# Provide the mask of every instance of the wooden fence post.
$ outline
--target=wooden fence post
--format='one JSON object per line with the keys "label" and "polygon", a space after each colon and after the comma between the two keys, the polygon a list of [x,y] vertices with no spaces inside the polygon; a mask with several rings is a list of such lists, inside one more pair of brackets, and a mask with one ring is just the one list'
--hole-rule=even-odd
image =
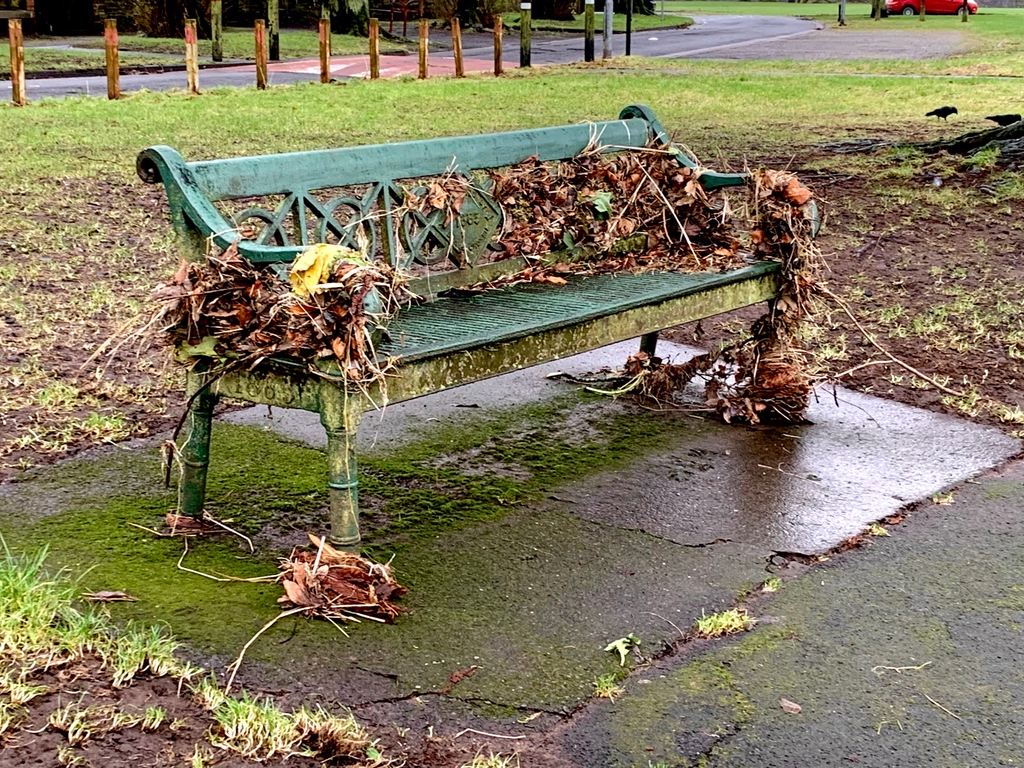
{"label": "wooden fence post", "polygon": [[520,2],[520,67],[525,68],[531,66],[531,24],[532,6],[530,2]]}
{"label": "wooden fence post", "polygon": [[379,79],[380,75],[379,27],[378,19],[372,18],[369,21],[369,47],[370,69],[370,79],[373,80]]}
{"label": "wooden fence post", "polygon": [[211,0],[210,6],[211,26],[212,58],[213,62],[219,62],[223,60],[223,5],[222,0]]}
{"label": "wooden fence post", "polygon": [[120,97],[119,72],[119,45],[116,19],[106,19],[104,23],[104,30],[106,61],[106,70],[108,99],[115,100]]}
{"label": "wooden fence post", "polygon": [[268,0],[269,43],[269,60],[276,61],[280,60],[280,45],[279,0]]}
{"label": "wooden fence post", "polygon": [[330,67],[331,43],[330,20],[322,18],[319,21],[319,45],[320,67],[320,77],[321,83],[330,83],[331,79]]}
{"label": "wooden fence post", "polygon": [[494,37],[494,73],[496,77],[500,77],[503,73],[503,21],[501,15],[495,15],[493,31]]}
{"label": "wooden fence post", "polygon": [[920,5],[921,5],[920,18],[921,22],[925,21],[926,13],[926,0],[921,0]]}
{"label": "wooden fence post", "polygon": [[419,71],[418,75],[419,79],[427,79],[429,73],[428,68],[428,47],[429,43],[428,36],[428,20],[422,17],[419,22]]}
{"label": "wooden fence post", "polygon": [[460,21],[457,17],[453,17],[451,21],[452,42],[453,46],[455,69],[455,76],[459,78],[464,77],[464,63],[462,49]]}
{"label": "wooden fence post", "polygon": [[267,88],[267,55],[266,24],[263,19],[256,19],[254,28],[255,44],[256,66],[256,83],[258,89],[263,90]]}
{"label": "wooden fence post", "polygon": [[193,95],[199,95],[198,74],[198,52],[196,20],[192,19],[185,19],[185,56],[187,79],[187,88],[189,93]]}
{"label": "wooden fence post", "polygon": [[594,0],[585,0],[585,29],[584,58],[585,62],[593,62],[595,57],[595,19]]}
{"label": "wooden fence post", "polygon": [[20,19],[10,19],[8,23],[9,29],[10,57],[12,92],[12,102],[19,107],[27,104],[24,57],[22,23]]}
{"label": "wooden fence post", "polygon": [[960,10],[961,19],[960,20],[965,23],[969,21],[968,20],[970,15],[969,8],[967,0],[964,0]]}

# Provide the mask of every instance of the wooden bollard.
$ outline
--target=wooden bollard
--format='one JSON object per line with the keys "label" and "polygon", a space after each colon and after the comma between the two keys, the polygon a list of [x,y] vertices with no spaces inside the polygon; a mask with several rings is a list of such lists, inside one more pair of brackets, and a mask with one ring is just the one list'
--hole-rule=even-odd
{"label": "wooden bollard", "polygon": [[223,60],[223,4],[222,0],[211,0],[210,4],[212,59],[215,63]]}
{"label": "wooden bollard", "polygon": [[530,2],[520,2],[520,68],[531,67],[531,26],[532,6]]}
{"label": "wooden bollard", "polygon": [[255,44],[256,66],[256,83],[258,89],[263,90],[267,89],[267,50],[266,27],[265,19],[256,19],[254,28]]}
{"label": "wooden bollard", "polygon": [[187,80],[187,89],[190,94],[195,95],[199,95],[198,72],[198,50],[196,20],[192,19],[185,19],[185,57]]}
{"label": "wooden bollard", "polygon": [[12,92],[12,102],[18,106],[27,106],[22,23],[20,19],[9,19],[9,28],[10,59]]}
{"label": "wooden bollard", "polygon": [[594,0],[585,0],[585,27],[584,58],[585,62],[593,62],[595,58],[595,19]]}
{"label": "wooden bollard", "polygon": [[379,37],[379,24],[377,19],[371,18],[369,21],[369,48],[370,70],[370,80],[380,79],[380,60]]}
{"label": "wooden bollard", "polygon": [[451,21],[451,29],[455,68],[455,76],[459,78],[464,77],[464,62],[463,58],[460,23],[458,17],[453,17]]}
{"label": "wooden bollard", "polygon": [[967,23],[970,15],[970,14],[967,0],[964,0],[960,10],[961,22]]}
{"label": "wooden bollard", "polygon": [[104,23],[104,33],[106,60],[106,70],[108,99],[115,100],[120,97],[119,72],[119,44],[116,19],[107,19]]}
{"label": "wooden bollard", "polygon": [[428,20],[422,17],[419,22],[419,70],[418,75],[419,79],[427,79],[429,73],[428,68],[428,48],[429,44],[428,33]]}
{"label": "wooden bollard", "polygon": [[330,67],[331,45],[330,19],[321,18],[319,21],[319,45],[320,67],[320,79],[322,83],[330,83],[331,79]]}
{"label": "wooden bollard", "polygon": [[926,13],[926,0],[921,0],[920,21],[925,21]]}
{"label": "wooden bollard", "polygon": [[500,15],[496,15],[494,21],[494,26],[493,30],[494,38],[494,73],[496,77],[500,77],[503,73],[503,22]]}

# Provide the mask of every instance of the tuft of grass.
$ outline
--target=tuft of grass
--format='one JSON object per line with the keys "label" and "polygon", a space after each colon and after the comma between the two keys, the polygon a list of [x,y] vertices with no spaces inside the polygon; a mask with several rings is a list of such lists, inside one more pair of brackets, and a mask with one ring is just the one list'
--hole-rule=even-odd
{"label": "tuft of grass", "polygon": [[761,586],[761,591],[765,593],[773,593],[778,591],[782,585],[782,581],[779,577],[771,576],[764,580]]}
{"label": "tuft of grass", "polygon": [[8,699],[0,699],[0,737],[25,713],[23,709],[14,705]]}
{"label": "tuft of grass", "polygon": [[56,760],[58,764],[64,768],[83,768],[88,765],[86,759],[72,748],[66,745],[60,745],[57,750]]}
{"label": "tuft of grass", "polygon": [[113,705],[81,707],[77,702],[53,710],[48,720],[49,725],[66,736],[69,746],[75,746],[84,743],[94,736],[100,736],[110,732],[133,727],[143,722],[143,717],[129,713]]}
{"label": "tuft of grass", "polygon": [[173,655],[179,644],[168,636],[163,628],[156,626],[144,628],[129,624],[127,628],[117,639],[108,652],[108,663],[112,666],[114,687],[125,687],[142,671],[148,671],[155,676],[164,676],[176,672],[180,662]]}
{"label": "tuft of grass", "polygon": [[944,506],[952,505],[954,502],[954,496],[952,492],[946,493],[936,493],[931,496],[931,500],[934,504]]}
{"label": "tuft of grass", "polygon": [[702,612],[702,616],[695,623],[694,628],[697,635],[704,638],[713,638],[743,632],[750,629],[756,624],[756,620],[743,609],[737,608],[732,608],[727,610],[707,615]]}
{"label": "tuft of grass", "polygon": [[866,531],[869,535],[877,537],[885,537],[890,536],[889,530],[879,523],[875,522],[867,527]]}
{"label": "tuft of grass", "polygon": [[625,692],[623,688],[617,684],[618,680],[616,673],[608,673],[597,677],[593,685],[594,692],[594,696],[598,698],[606,698],[614,702],[615,698],[621,695]]}
{"label": "tuft of grass", "polygon": [[244,691],[240,697],[226,697],[211,713],[216,723],[210,734],[210,741],[214,746],[234,752],[248,759],[263,761],[279,756],[298,754],[313,757],[365,757],[368,749],[372,746],[367,733],[352,716],[338,717],[318,707],[314,709],[302,708],[291,714],[285,713],[268,698],[261,699]]}
{"label": "tuft of grass", "polygon": [[490,752],[486,756],[481,753],[476,754],[471,762],[462,764],[459,768],[511,768],[520,766],[518,754],[508,755],[503,755]]}
{"label": "tuft of grass", "polygon": [[50,578],[44,571],[47,549],[17,557],[8,550],[4,541],[0,539],[4,554],[0,561],[0,653],[11,679],[22,679],[36,669],[44,669],[70,662],[95,649],[105,625],[104,619],[91,607],[79,608],[73,604],[78,589],[62,573]]}
{"label": "tuft of grass", "polygon": [[166,719],[167,715],[166,711],[160,707],[148,707],[145,711],[141,726],[144,731],[150,731],[158,729]]}
{"label": "tuft of grass", "polygon": [[21,706],[26,704],[33,699],[50,691],[49,687],[45,685],[33,685],[20,680],[2,678],[0,681],[0,692],[5,693],[12,704],[16,706]]}

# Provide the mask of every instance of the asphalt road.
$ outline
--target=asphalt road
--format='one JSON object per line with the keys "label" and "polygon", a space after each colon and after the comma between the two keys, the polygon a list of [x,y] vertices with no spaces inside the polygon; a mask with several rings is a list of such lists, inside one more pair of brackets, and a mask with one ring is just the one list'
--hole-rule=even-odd
{"label": "asphalt road", "polygon": [[[819,27],[814,22],[790,17],[748,16],[695,17],[695,25],[686,29],[649,30],[633,34],[632,54],[666,58],[710,57],[716,52],[755,46],[811,33]],[[103,76],[32,79],[26,83],[29,100],[78,95],[106,96],[106,82]],[[535,37],[532,49],[532,63],[536,65],[569,63],[583,59],[583,40],[582,36],[570,38]],[[186,87],[185,72],[177,71],[157,74],[122,74],[121,89],[125,92],[144,90],[162,91]],[[254,82],[254,65],[201,70],[200,87],[247,86]],[[286,62],[272,64],[269,79],[272,86],[317,80],[316,70],[306,61],[292,67]],[[464,54],[467,59],[492,59],[493,51],[489,36],[468,36]],[[506,36],[505,59],[510,67],[518,63],[519,49],[518,36],[513,33]],[[625,36],[617,33],[612,40],[615,55],[624,54]],[[1,82],[0,99],[8,100],[11,93],[10,82]],[[416,58],[409,55],[408,60],[409,72],[415,71]],[[601,56],[602,44],[599,36],[596,44],[597,56]],[[335,61],[359,57],[335,57]],[[431,54],[433,58],[446,54]]]}

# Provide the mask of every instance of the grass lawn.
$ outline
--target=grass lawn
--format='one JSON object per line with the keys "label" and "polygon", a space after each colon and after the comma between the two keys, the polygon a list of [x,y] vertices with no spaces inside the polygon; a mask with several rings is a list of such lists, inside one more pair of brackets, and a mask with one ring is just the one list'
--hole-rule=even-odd
{"label": "grass lawn", "polygon": [[[314,30],[296,30],[291,29],[280,32],[280,54],[282,58],[303,58],[319,56],[318,33]],[[183,54],[184,44],[182,40],[174,38],[151,38],[125,34],[119,38],[120,51],[127,51],[172,54]],[[226,28],[224,34],[223,49],[225,59],[238,59],[255,60],[255,47],[253,30],[241,28]],[[332,38],[332,55],[365,54],[368,50],[367,38],[334,34]],[[381,53],[392,53],[410,50],[410,45],[382,39]],[[199,56],[212,56],[212,44],[210,40],[199,40]],[[103,38],[94,38],[77,43],[85,47],[104,48]]]}
{"label": "grass lawn", "polygon": [[[25,47],[25,64],[27,73],[48,72],[91,72],[105,69],[105,56],[102,50],[96,52],[59,50],[46,48]],[[120,64],[122,69],[151,65],[167,65],[167,58],[135,53],[120,53]],[[10,48],[8,43],[4,42],[0,44],[0,79],[10,79]]]}
{"label": "grass lawn", "polygon": [[[693,20],[680,14],[654,15],[632,14],[632,29],[639,31],[654,29],[686,27],[693,25]],[[580,13],[573,22],[542,19],[534,19],[531,26],[535,31],[585,32],[585,17]],[[512,12],[501,15],[505,26],[510,29],[519,29],[520,15]],[[614,32],[626,32],[626,14],[615,14],[613,21]],[[595,33],[601,36],[603,28],[603,13],[595,13]]]}

